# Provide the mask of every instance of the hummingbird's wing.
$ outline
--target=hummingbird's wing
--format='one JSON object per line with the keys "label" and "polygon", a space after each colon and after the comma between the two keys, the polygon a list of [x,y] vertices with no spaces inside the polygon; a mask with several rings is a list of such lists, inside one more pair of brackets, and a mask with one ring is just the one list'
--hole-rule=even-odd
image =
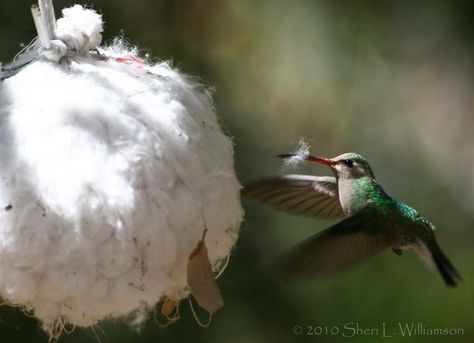
{"label": "hummingbird's wing", "polygon": [[307,216],[317,218],[341,218],[345,216],[339,201],[337,182],[334,177],[324,176],[294,175],[287,175],[283,176],[266,179],[245,185],[242,194],[245,196],[270,206],[277,210],[287,212],[291,214]]}
{"label": "hummingbird's wing", "polygon": [[393,239],[389,225],[385,219],[380,217],[374,208],[368,206],[356,214],[343,220],[329,228],[317,234],[312,236],[298,244],[285,254],[277,265],[278,275],[283,281],[308,276],[324,276],[358,263],[362,260],[378,253],[391,246]]}

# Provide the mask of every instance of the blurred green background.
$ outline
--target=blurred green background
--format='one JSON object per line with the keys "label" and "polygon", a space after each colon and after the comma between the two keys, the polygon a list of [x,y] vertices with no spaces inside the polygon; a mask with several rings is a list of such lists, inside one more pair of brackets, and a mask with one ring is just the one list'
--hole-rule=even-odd
{"label": "blurred green background", "polygon": [[[440,244],[464,276],[464,281],[458,289],[448,290],[437,273],[428,271],[412,252],[399,257],[389,251],[358,266],[328,279],[297,284],[276,284],[270,276],[271,264],[280,253],[298,241],[328,226],[331,222],[293,217],[244,201],[246,216],[238,243],[225,273],[219,280],[226,302],[225,308],[216,314],[210,328],[204,329],[196,324],[186,302],[181,306],[181,321],[162,330],[150,318],[138,334],[121,321],[105,321],[95,330],[101,342],[270,342],[327,341],[380,342],[383,322],[389,334],[397,333],[387,342],[474,342],[474,106],[474,3],[470,1],[381,1],[237,0],[98,0],[83,2],[102,12],[106,23],[104,35],[105,42],[120,34],[157,59],[171,59],[176,67],[189,74],[200,76],[205,83],[216,88],[215,100],[223,128],[234,138],[236,167],[241,182],[285,172],[329,174],[323,167],[307,166],[288,172],[274,155],[292,151],[301,136],[311,139],[311,153],[332,156],[349,151],[359,152],[369,159],[377,177],[388,193],[411,204],[435,223]],[[0,61],[9,62],[19,49],[19,44],[28,42],[36,35],[29,9],[32,1],[0,0]],[[48,342],[37,322],[14,309],[3,306],[0,310],[0,342]],[[402,337],[397,325],[419,322],[430,328],[462,328],[465,335],[437,337],[424,336]],[[91,329],[78,329],[62,337],[61,342],[94,342],[98,340]],[[360,328],[379,328],[379,335],[342,337],[344,324],[354,328],[357,322]],[[307,336],[308,326],[341,329],[338,335],[326,334]],[[73,2],[56,0],[56,13]],[[295,324],[304,328],[301,337],[291,333]]]}

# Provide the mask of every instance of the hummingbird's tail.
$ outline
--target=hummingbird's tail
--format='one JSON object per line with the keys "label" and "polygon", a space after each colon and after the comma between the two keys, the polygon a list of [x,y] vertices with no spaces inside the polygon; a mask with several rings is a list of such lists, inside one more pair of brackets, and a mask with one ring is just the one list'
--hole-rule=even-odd
{"label": "hummingbird's tail", "polygon": [[430,245],[429,249],[433,258],[433,260],[438,270],[443,278],[445,282],[448,287],[456,287],[458,283],[462,278],[460,274],[457,270],[442,251],[436,241],[432,241]]}

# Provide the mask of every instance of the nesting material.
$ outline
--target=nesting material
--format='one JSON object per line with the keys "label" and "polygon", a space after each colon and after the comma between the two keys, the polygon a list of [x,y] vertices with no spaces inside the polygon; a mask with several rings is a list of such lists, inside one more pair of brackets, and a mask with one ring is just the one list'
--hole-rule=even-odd
{"label": "nesting material", "polygon": [[[28,308],[50,329],[63,322],[85,327],[107,318],[149,312],[160,299],[182,299],[188,296],[187,271],[188,259],[206,230],[205,245],[212,270],[217,272],[235,244],[242,215],[239,194],[240,187],[234,172],[232,143],[219,126],[209,93],[201,86],[166,63],[150,64],[139,59],[136,52],[117,42],[106,48],[99,48],[102,28],[102,18],[91,10],[76,6],[64,11],[64,18],[59,20],[49,50],[43,46],[36,60],[0,83],[0,217],[0,296],[6,302]],[[88,51],[98,47],[100,55]],[[62,44],[67,50],[54,48]]]}
{"label": "nesting material", "polygon": [[303,137],[301,137],[298,142],[296,150],[291,154],[292,156],[284,159],[284,168],[294,168],[303,163],[310,154],[309,150],[310,146],[307,139]]}

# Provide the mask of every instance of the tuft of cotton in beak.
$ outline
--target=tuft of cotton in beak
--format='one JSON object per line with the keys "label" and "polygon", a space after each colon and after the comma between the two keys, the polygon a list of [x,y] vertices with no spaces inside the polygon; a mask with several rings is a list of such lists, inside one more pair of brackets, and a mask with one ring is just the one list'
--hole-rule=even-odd
{"label": "tuft of cotton in beak", "polygon": [[310,154],[310,146],[306,138],[302,137],[298,141],[296,150],[291,154],[294,155],[288,158],[285,158],[284,163],[284,168],[294,168],[296,167],[303,162],[307,160],[306,159]]}
{"label": "tuft of cotton in beak", "polygon": [[[67,63],[55,63],[42,57],[0,83],[0,296],[5,302],[30,308],[49,330],[64,322],[86,327],[106,318],[147,313],[163,298],[182,299],[190,295],[186,279],[188,258],[207,228],[206,246],[212,268],[216,273],[235,245],[242,216],[239,192],[241,187],[234,172],[232,141],[220,129],[209,91],[167,63],[149,64],[138,59],[135,51],[127,50],[118,42],[109,48],[101,49],[98,56],[91,53],[67,58]],[[64,11],[65,18],[58,20],[57,37],[80,50],[92,48],[100,40],[101,20],[92,10],[81,11],[75,6]],[[78,45],[77,36],[89,37]]]}

